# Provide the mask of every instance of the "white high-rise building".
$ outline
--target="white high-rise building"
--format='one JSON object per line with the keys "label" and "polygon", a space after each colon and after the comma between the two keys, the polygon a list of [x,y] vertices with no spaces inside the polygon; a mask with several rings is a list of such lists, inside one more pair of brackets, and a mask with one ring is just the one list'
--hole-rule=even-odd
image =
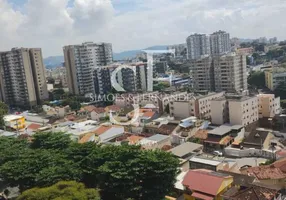
{"label": "white high-rise building", "polygon": [[214,55],[219,55],[230,52],[231,51],[231,47],[230,34],[220,30],[210,35],[210,44],[211,54]]}
{"label": "white high-rise building", "polygon": [[67,78],[69,91],[74,94],[85,94],[94,93],[93,70],[94,68],[102,66],[106,66],[112,62],[112,45],[108,43],[99,43],[87,42],[80,45],[71,45],[63,47],[65,61],[65,65],[67,72]]}
{"label": "white high-rise building", "polygon": [[0,52],[0,84],[1,92],[0,90],[1,101],[3,101],[9,105],[16,106],[31,106],[39,104],[44,100],[48,99],[48,95],[45,72],[45,68],[43,62],[43,58],[42,53],[40,48],[14,48],[10,51]]}
{"label": "white high-rise building", "polygon": [[209,55],[210,53],[210,43],[209,36],[208,36],[205,34],[193,34],[186,38],[187,46],[187,58],[191,60],[192,59],[197,59],[203,57],[201,56]]}

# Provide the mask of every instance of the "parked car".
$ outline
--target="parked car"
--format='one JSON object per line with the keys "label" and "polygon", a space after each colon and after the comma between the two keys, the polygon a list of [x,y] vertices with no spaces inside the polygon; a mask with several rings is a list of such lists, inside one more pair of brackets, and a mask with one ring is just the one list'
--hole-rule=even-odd
{"label": "parked car", "polygon": [[213,155],[218,156],[223,156],[223,153],[220,151],[215,151],[214,150]]}

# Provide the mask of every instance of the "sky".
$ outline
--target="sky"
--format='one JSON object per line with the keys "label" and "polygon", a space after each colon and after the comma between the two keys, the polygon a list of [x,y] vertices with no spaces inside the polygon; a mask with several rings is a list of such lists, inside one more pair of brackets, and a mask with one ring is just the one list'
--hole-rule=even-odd
{"label": "sky", "polygon": [[142,49],[150,46],[175,44],[184,43],[187,36],[193,33],[204,33],[209,34],[218,30],[224,30],[230,33],[232,37],[246,38],[271,37],[277,36],[280,41],[286,39],[286,23],[283,22],[286,18],[286,0],[0,0],[0,51],[9,50],[14,47],[40,47],[43,51],[44,57],[62,55],[62,47],[66,45],[79,44],[88,41],[112,43],[114,52],[118,52],[135,49]]}

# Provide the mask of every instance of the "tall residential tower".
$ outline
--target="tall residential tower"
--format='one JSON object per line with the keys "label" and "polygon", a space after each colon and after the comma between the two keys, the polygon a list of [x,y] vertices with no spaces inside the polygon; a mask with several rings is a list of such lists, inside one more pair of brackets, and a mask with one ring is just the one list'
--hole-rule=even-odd
{"label": "tall residential tower", "polygon": [[210,43],[209,36],[208,36],[205,34],[195,34],[188,36],[186,40],[187,46],[187,58],[190,59],[198,59],[202,57],[202,56],[209,55],[210,53]]}
{"label": "tall residential tower", "polygon": [[48,94],[45,73],[45,68],[43,62],[42,53],[40,48],[14,48],[10,51],[0,52],[0,66],[1,78],[0,82],[1,94],[1,100],[10,105],[15,106],[31,106],[39,104],[44,100],[48,99]]}
{"label": "tall residential tower", "polygon": [[87,42],[80,45],[71,45],[63,47],[65,63],[65,65],[67,72],[67,78],[69,91],[74,94],[80,94],[84,95],[85,94],[94,93],[95,91],[93,77],[93,71],[96,67],[105,66],[112,62],[112,45],[108,43],[99,43]]}

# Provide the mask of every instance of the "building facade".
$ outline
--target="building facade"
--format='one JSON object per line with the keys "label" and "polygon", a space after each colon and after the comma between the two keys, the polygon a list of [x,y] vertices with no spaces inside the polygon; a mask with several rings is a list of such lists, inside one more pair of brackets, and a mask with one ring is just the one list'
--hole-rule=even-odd
{"label": "building facade", "polygon": [[67,72],[67,78],[69,91],[74,94],[85,94],[94,93],[93,70],[94,68],[102,66],[106,66],[112,62],[112,45],[108,43],[96,43],[88,42],[81,45],[72,45],[63,47],[64,57],[65,61],[65,65]]}
{"label": "building facade", "polygon": [[230,34],[220,30],[210,35],[210,46],[211,54],[214,55],[219,55],[227,53],[231,51],[231,47]]}
{"label": "building facade", "polygon": [[1,88],[1,100],[10,105],[15,106],[31,106],[39,104],[44,100],[48,99],[47,82],[46,84],[45,70],[41,49],[37,48],[14,48],[10,51],[2,52],[0,54]]}
{"label": "building facade", "polygon": [[212,58],[209,56],[207,56],[207,57],[199,59],[194,59],[190,61],[190,71],[192,79],[192,84],[194,89],[197,90],[206,90],[213,91],[215,90],[214,85],[214,70],[212,62]]}
{"label": "building facade", "polygon": [[[144,91],[142,92],[147,91],[148,78],[147,69],[147,65],[144,63],[141,63],[137,64],[132,64],[129,66],[133,69],[127,68],[123,68],[116,72],[116,80],[119,85],[127,92]],[[109,93],[112,89],[113,88],[111,83],[112,75],[112,74],[116,69],[122,65],[108,65],[110,66],[99,67],[93,68],[93,72],[94,94],[105,94]]]}
{"label": "building facade", "polygon": [[258,99],[256,96],[252,97],[245,96],[243,97],[233,98],[228,100],[229,112],[229,118],[230,124],[235,125],[241,125],[245,126],[257,121],[259,116],[258,113]]}
{"label": "building facade", "polygon": [[210,43],[209,36],[208,36],[205,34],[193,34],[195,35],[191,35],[186,39],[187,47],[187,58],[190,59],[196,59],[201,58],[201,56],[209,55],[210,53]]}
{"label": "building facade", "polygon": [[190,72],[192,77],[193,88],[196,90],[206,90],[219,92],[220,91],[224,91],[234,93],[239,93],[247,89],[247,82],[246,61],[246,57],[243,55],[237,55],[234,53],[228,53],[230,54],[219,56],[207,57],[200,59],[195,60],[191,60],[190,68]]}
{"label": "building facade", "polygon": [[276,115],[280,114],[281,110],[280,103],[280,97],[275,98],[275,95],[273,94],[259,94],[258,96],[257,94],[258,99],[259,117],[260,118],[264,118],[264,117],[268,118],[272,118]]}
{"label": "building facade", "polygon": [[185,96],[182,100],[178,99],[170,102],[170,115],[173,117],[182,119],[187,118],[191,116],[194,116],[200,119],[210,119],[211,115],[211,101],[215,99],[220,98],[224,95],[224,91],[219,93],[210,93],[206,95],[202,95],[200,96],[192,94],[189,94]]}
{"label": "building facade", "polygon": [[266,87],[273,91],[274,90],[281,84],[286,82],[286,70],[283,68],[273,68],[275,69],[267,70],[265,72],[265,81]]}
{"label": "building facade", "polygon": [[213,58],[214,71],[214,75],[215,91],[226,91],[232,93],[239,93],[245,90],[247,90],[247,83],[246,62],[246,57],[243,55],[237,55],[233,53]]}

